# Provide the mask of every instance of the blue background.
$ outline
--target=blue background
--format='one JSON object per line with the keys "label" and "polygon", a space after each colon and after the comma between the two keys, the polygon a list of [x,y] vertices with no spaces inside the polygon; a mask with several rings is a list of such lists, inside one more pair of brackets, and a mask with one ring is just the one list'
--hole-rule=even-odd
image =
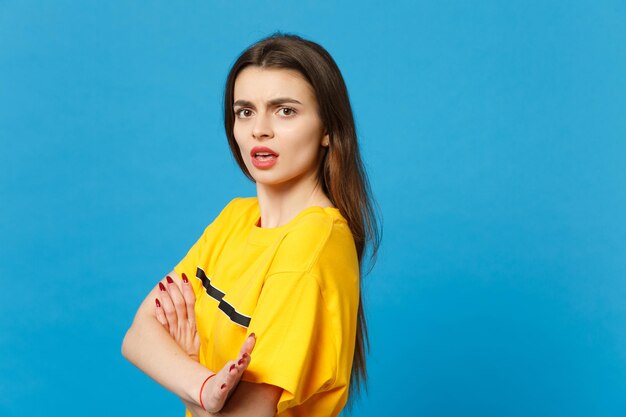
{"label": "blue background", "polygon": [[358,402],[354,415],[497,416],[622,416],[626,414],[626,7],[625,1],[504,1],[330,2],[240,2],[10,1],[0,1],[0,261],[0,416],[15,416],[42,410],[48,415],[183,415],[178,400],[123,359],[119,347],[138,305],[153,284],[177,262],[231,197],[254,195],[255,190],[231,159],[222,126],[221,96],[227,70],[247,45],[277,30],[299,34],[325,46],[341,68],[349,88],[366,165],[384,217],[384,235],[378,263],[364,284],[371,339],[369,395]]}

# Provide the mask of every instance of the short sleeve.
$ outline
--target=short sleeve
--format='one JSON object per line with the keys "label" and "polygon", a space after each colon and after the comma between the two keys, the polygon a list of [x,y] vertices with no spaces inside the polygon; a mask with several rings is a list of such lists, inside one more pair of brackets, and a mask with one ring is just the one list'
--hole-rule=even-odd
{"label": "short sleeve", "polygon": [[318,392],[332,385],[335,379],[337,355],[330,316],[317,280],[314,275],[304,272],[288,272],[271,275],[266,280],[248,329],[248,333],[254,332],[257,340],[252,355],[252,360],[243,378],[247,381],[274,385],[284,389],[277,406],[278,413],[301,404]]}
{"label": "short sleeve", "polygon": [[181,279],[184,272],[188,278],[197,297],[202,286],[201,280],[195,279],[198,267],[201,263],[201,259],[205,256],[205,252],[208,248],[215,231],[223,221],[224,217],[228,215],[234,205],[240,198],[233,198],[222,210],[219,215],[215,218],[213,222],[206,227],[203,233],[190,249],[183,259],[173,268]]}
{"label": "short sleeve", "polygon": [[206,242],[211,234],[214,227],[215,221],[206,227],[203,233],[190,249],[183,259],[174,267],[174,271],[182,278],[183,273],[187,276],[197,298],[198,292],[202,284],[200,280],[194,279],[203,251],[206,246]]}

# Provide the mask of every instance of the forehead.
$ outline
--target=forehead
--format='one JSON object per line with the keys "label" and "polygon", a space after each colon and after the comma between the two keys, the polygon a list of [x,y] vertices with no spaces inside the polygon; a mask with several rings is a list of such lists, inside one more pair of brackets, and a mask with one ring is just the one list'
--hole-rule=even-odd
{"label": "forehead", "polygon": [[234,100],[264,101],[279,97],[286,97],[293,98],[303,101],[315,101],[315,97],[313,89],[300,73],[294,70],[288,69],[264,68],[254,66],[250,66],[243,69],[238,75],[235,81],[234,88]]}

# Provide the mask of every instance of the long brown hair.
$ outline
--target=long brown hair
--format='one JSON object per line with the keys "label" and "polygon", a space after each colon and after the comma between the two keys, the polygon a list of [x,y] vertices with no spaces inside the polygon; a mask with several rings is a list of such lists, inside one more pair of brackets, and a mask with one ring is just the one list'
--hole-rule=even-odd
{"label": "long brown hair", "polygon": [[[233,110],[235,80],[241,70],[248,66],[289,69],[299,72],[311,85],[317,98],[320,118],[329,136],[329,142],[318,171],[318,179],[324,192],[347,221],[355,242],[360,268],[360,278],[363,278],[363,257],[369,248],[370,262],[369,272],[374,265],[381,237],[377,212],[359,150],[354,120],[346,86],[338,66],[328,52],[318,44],[295,35],[277,32],[252,45],[241,54],[233,65],[228,75],[224,92],[224,126],[232,154],[245,175],[254,181],[243,160],[233,132],[235,117]],[[366,351],[370,349],[362,298],[360,293],[357,323],[357,330],[350,385],[348,407],[352,404],[355,394],[359,394],[362,385],[367,391]]]}

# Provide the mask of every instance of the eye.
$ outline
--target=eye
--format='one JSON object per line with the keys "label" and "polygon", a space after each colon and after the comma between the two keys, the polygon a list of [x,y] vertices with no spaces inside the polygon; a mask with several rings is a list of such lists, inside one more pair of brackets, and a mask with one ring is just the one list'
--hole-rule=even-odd
{"label": "eye", "polygon": [[290,116],[296,113],[295,109],[288,107],[283,107],[279,109],[279,112],[284,116]]}
{"label": "eye", "polygon": [[246,108],[242,108],[240,109],[235,111],[235,113],[236,117],[241,118],[245,118],[249,116],[250,114],[250,110]]}

